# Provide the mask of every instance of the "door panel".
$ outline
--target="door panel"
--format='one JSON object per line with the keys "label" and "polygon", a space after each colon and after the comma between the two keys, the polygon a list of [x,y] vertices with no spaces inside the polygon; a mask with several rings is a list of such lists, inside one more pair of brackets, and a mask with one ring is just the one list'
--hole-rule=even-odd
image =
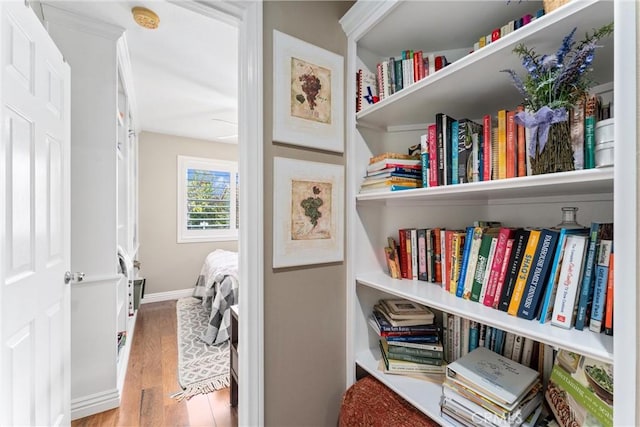
{"label": "door panel", "polygon": [[70,120],[69,68],[34,13],[23,2],[0,1],[1,82],[0,95],[2,138],[0,145],[0,170],[3,175],[0,202],[0,385],[0,425],[65,425],[70,423],[69,361],[70,357],[70,286],[64,283],[64,274],[70,267],[69,178],[69,162]]}

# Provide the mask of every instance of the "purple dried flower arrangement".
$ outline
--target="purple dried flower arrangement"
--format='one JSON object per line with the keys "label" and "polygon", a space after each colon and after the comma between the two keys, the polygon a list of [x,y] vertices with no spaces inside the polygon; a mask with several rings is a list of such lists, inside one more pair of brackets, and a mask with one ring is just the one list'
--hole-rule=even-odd
{"label": "purple dried flower arrangement", "polygon": [[515,47],[513,52],[519,55],[527,73],[523,79],[512,69],[500,70],[510,75],[515,86],[522,95],[526,111],[516,114],[516,123],[532,129],[532,142],[529,155],[536,158],[543,150],[548,138],[550,126],[556,123],[568,122],[568,110],[586,95],[592,84],[589,74],[599,40],[613,33],[613,22],[595,30],[591,34],[587,33],[581,42],[574,41],[576,27],[563,38],[561,45],[556,53],[540,55],[533,49],[521,44]]}

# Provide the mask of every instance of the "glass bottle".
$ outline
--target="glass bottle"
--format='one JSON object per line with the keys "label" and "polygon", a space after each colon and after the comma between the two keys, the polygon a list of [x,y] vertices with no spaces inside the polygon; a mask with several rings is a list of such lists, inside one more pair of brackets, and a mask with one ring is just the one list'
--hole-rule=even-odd
{"label": "glass bottle", "polygon": [[585,227],[577,222],[577,215],[578,207],[561,207],[562,215],[562,222],[555,227],[560,228],[565,228],[572,229],[579,228],[583,228]]}

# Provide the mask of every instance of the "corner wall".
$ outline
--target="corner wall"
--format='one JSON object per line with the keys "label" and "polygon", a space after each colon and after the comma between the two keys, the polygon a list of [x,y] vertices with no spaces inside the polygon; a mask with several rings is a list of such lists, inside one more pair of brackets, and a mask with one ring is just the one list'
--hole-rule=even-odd
{"label": "corner wall", "polygon": [[142,132],[139,136],[139,236],[140,246],[137,257],[141,264],[140,275],[146,279],[145,288],[145,295],[184,289],[194,286],[206,255],[217,248],[236,251],[238,241],[194,243],[177,243],[177,155],[183,155],[237,161],[238,157],[238,147],[234,144],[228,144],[147,132]]}
{"label": "corner wall", "polygon": [[345,388],[345,364],[346,304],[345,267],[344,262],[280,269],[272,269],[273,244],[273,157],[280,157],[345,165],[344,154],[316,151],[302,147],[289,146],[272,142],[273,56],[272,46],[274,29],[341,55],[346,56],[347,40],[338,21],[353,2],[301,1],[266,1],[263,11],[264,75],[264,225],[265,230],[264,319],[264,388],[265,426],[336,426],[341,398]]}

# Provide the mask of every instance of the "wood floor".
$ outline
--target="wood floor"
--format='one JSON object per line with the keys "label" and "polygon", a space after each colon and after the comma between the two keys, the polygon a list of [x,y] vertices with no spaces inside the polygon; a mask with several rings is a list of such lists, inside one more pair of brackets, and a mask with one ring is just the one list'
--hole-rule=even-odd
{"label": "wood floor", "polygon": [[71,427],[100,426],[200,426],[237,427],[237,409],[229,406],[229,388],[205,395],[198,395],[188,401],[178,402],[169,396],[180,389],[177,378],[176,300],[141,305],[138,313],[127,373],[120,407],[115,409],[73,421]]}

